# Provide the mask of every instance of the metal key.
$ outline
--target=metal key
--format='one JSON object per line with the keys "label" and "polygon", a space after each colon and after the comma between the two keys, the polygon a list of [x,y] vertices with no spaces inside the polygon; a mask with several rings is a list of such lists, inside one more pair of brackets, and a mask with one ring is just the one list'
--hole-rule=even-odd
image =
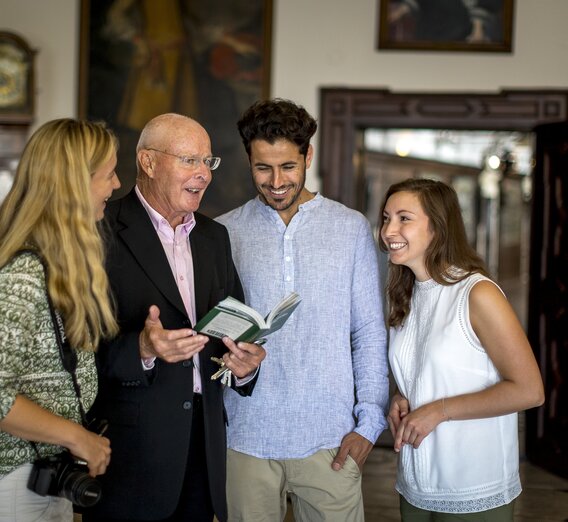
{"label": "metal key", "polygon": [[211,380],[215,380],[222,376],[222,375],[229,369],[225,367],[225,364],[223,360],[219,358],[215,357],[211,357],[211,360],[216,363],[220,365],[220,367],[218,371],[214,373],[211,377]]}
{"label": "metal key", "polygon": [[231,387],[232,379],[232,375],[233,377],[232,371],[228,369],[227,368],[223,375],[221,382],[221,383],[228,387]]}

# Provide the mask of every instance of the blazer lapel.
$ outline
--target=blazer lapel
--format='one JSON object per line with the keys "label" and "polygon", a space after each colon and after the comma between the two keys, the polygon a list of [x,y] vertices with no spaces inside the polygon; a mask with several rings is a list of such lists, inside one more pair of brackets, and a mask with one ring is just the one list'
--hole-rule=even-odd
{"label": "blazer lapel", "polygon": [[116,219],[124,228],[119,228],[117,233],[130,250],[136,260],[154,284],[171,304],[187,317],[187,313],[172,273],[164,250],[151,221],[133,189],[122,201],[122,205]]}
{"label": "blazer lapel", "polygon": [[211,288],[216,280],[214,268],[214,250],[211,245],[211,239],[202,232],[199,215],[195,213],[196,225],[189,236],[193,262],[195,296],[196,316],[198,320],[208,312],[210,308],[216,304],[210,302]]}

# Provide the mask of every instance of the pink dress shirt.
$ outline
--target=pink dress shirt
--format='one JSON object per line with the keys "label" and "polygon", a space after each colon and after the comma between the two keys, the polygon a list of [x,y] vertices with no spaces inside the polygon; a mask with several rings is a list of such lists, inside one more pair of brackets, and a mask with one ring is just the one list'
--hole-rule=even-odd
{"label": "pink dress shirt", "polygon": [[[193,326],[196,322],[193,264],[189,235],[195,224],[193,213],[187,214],[180,225],[173,229],[167,220],[148,204],[136,186],[135,191],[143,206],[147,212],[162,244],[186,310],[188,316]],[[193,372],[194,392],[202,394],[202,385],[201,381],[199,355],[195,354],[193,358],[194,365]],[[143,367],[148,370],[153,369],[155,358],[142,360]]]}

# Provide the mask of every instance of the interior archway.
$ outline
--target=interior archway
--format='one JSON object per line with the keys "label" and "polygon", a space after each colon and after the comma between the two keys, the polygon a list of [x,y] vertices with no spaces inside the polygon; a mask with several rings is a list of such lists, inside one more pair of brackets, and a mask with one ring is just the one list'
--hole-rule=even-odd
{"label": "interior archway", "polygon": [[[568,148],[568,141],[565,141],[566,128],[560,122],[568,122],[568,91],[535,90],[505,91],[494,94],[462,93],[395,93],[382,89],[323,88],[321,92],[319,166],[323,194],[365,213],[368,209],[368,170],[369,155],[363,142],[366,129],[440,129],[464,131],[502,131],[536,133],[536,162],[532,177],[534,185],[530,207],[526,212],[531,215],[532,230],[530,234],[524,229],[527,256],[530,260],[530,270],[518,277],[525,309],[528,313],[528,335],[541,366],[546,390],[554,389],[553,377],[548,369],[552,357],[544,331],[540,302],[543,286],[558,279],[558,272],[551,271],[543,281],[542,267],[551,265],[553,255],[545,249],[541,252],[541,237],[547,237],[561,225],[550,221],[559,218],[553,211],[555,200],[562,200],[562,182],[566,174],[562,162],[549,160],[550,154],[563,155]],[[526,431],[528,456],[540,465],[556,472],[561,469],[556,462],[566,458],[555,427],[565,421],[565,416],[541,408],[528,412]],[[383,169],[387,160],[391,166],[404,159],[391,155],[385,159],[379,155],[371,159]],[[556,448],[554,453],[546,450],[542,456],[534,449],[543,445],[543,441],[549,442],[544,446]],[[444,171],[451,176],[451,167],[436,165],[438,172]],[[557,123],[562,128],[545,133],[541,129],[552,128],[551,123]],[[415,168],[422,168],[424,164],[413,159]],[[547,144],[554,136],[559,143]],[[528,300],[527,286],[532,299]],[[550,172],[553,165],[557,172]]]}

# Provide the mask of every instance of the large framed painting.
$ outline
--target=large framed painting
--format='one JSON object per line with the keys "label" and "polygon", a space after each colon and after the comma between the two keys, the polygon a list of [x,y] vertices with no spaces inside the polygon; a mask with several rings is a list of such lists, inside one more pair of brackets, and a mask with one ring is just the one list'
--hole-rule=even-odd
{"label": "large framed painting", "polygon": [[141,129],[154,116],[168,112],[175,112],[191,116],[201,123],[211,136],[213,154],[222,158],[221,165],[214,173],[213,180],[204,197],[200,211],[213,217],[242,204],[254,194],[248,166],[248,159],[241,144],[236,123],[243,111],[255,101],[269,96],[272,0],[81,0],[81,36],[79,98],[79,115],[90,120],[104,120],[117,134],[120,144],[117,172],[123,184],[117,196],[127,193],[136,182],[135,149]]}
{"label": "large framed painting", "polygon": [[483,52],[512,52],[512,43],[514,0],[379,0],[379,17],[378,48],[392,50],[464,51]]}

